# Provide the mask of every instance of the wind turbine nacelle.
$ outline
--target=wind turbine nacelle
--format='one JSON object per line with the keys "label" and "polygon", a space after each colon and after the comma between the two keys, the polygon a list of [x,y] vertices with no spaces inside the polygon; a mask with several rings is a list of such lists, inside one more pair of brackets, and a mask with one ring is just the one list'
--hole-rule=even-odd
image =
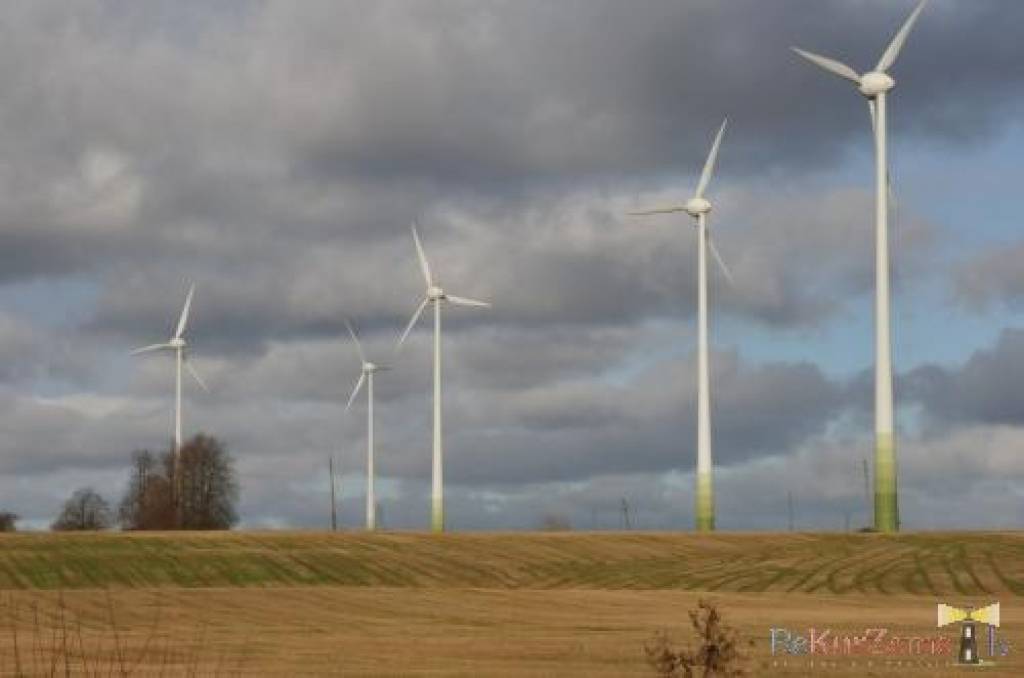
{"label": "wind turbine nacelle", "polygon": [[685,204],[685,209],[687,213],[694,217],[710,212],[712,207],[710,202],[704,198],[692,198]]}
{"label": "wind turbine nacelle", "polygon": [[895,86],[895,80],[887,74],[882,72],[874,71],[866,74],[861,77],[859,89],[861,93],[867,97],[874,97],[889,91]]}
{"label": "wind turbine nacelle", "polygon": [[184,348],[186,344],[185,340],[179,337],[177,338],[172,338],[168,343],[169,346],[176,349]]}
{"label": "wind turbine nacelle", "polygon": [[430,286],[426,291],[427,296],[430,300],[435,301],[440,299],[444,299],[445,295],[442,288],[435,286]]}
{"label": "wind turbine nacelle", "polygon": [[370,362],[365,362],[362,369],[366,372],[375,372],[377,369],[377,364]]}

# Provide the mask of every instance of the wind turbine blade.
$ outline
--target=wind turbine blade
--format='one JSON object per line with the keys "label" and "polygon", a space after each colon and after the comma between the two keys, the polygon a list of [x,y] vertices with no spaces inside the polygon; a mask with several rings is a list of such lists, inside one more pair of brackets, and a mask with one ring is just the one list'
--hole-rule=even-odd
{"label": "wind turbine blade", "polygon": [[709,237],[708,240],[708,245],[711,252],[728,281],[731,285],[735,285],[734,279],[729,269],[725,263],[716,246],[714,240]]}
{"label": "wind turbine blade", "polygon": [[155,344],[140,348],[134,350],[130,352],[130,355],[137,355],[158,350],[171,348],[170,344],[164,343]]}
{"label": "wind turbine blade", "polygon": [[366,363],[367,361],[356,333],[352,325],[347,318],[343,320],[354,343],[361,363]]}
{"label": "wind turbine blade", "polygon": [[913,26],[928,0],[921,0],[900,29],[893,38],[891,42],[881,57],[875,69],[876,71],[885,72],[894,64]]}
{"label": "wind turbine blade", "polygon": [[192,363],[190,359],[185,359],[185,366],[191,375],[196,381],[203,389],[205,391],[209,392],[209,388],[204,381],[199,375]]}
{"label": "wind turbine blade", "polygon": [[795,47],[790,47],[794,52],[822,68],[834,74],[860,85],[861,80],[860,75],[849,66],[841,62]]}
{"label": "wind turbine blade", "polygon": [[412,316],[400,339],[398,346],[402,345],[423,311],[430,299],[425,297]]}
{"label": "wind turbine blade", "polygon": [[192,300],[195,289],[194,283],[190,286],[185,303],[180,316],[174,338],[180,338],[186,328]]}
{"label": "wind turbine blade", "polygon": [[421,269],[423,273],[427,287],[432,286],[432,278],[428,262],[418,234],[415,221],[412,225],[412,232]]}
{"label": "wind turbine blade", "polygon": [[457,305],[464,306],[485,307],[488,308],[492,307],[490,303],[469,298],[446,294],[446,299]]}
{"label": "wind turbine blade", "polygon": [[645,216],[683,212],[685,211],[685,206],[674,206],[670,207],[658,208],[649,210],[629,212],[628,215],[633,216]]}
{"label": "wind turbine blade", "polygon": [[722,138],[728,122],[727,117],[723,122],[716,136],[711,150],[709,154],[704,167],[695,193],[695,197],[702,198],[712,176],[714,169]]}
{"label": "wind turbine blade", "polygon": [[354,388],[346,405],[345,409],[346,413],[350,408],[358,394],[365,380],[365,372],[361,372],[359,378],[356,383]]}

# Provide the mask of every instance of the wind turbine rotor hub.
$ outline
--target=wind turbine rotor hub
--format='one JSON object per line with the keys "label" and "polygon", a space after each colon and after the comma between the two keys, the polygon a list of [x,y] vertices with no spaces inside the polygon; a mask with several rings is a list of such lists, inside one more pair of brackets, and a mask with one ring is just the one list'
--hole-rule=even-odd
{"label": "wind turbine rotor hub", "polygon": [[895,80],[890,76],[883,72],[873,71],[862,75],[859,89],[862,94],[868,97],[874,97],[889,91],[895,86]]}
{"label": "wind turbine rotor hub", "polygon": [[700,197],[702,198],[693,198],[688,201],[685,206],[686,212],[693,217],[697,217],[702,214],[706,214],[711,211],[712,207],[711,203],[707,199]]}
{"label": "wind turbine rotor hub", "polygon": [[168,343],[169,346],[176,349],[185,347],[186,343],[184,339],[179,337],[180,338],[172,338]]}
{"label": "wind turbine rotor hub", "polygon": [[429,286],[426,293],[428,298],[432,301],[440,300],[445,298],[445,294],[443,291],[443,289],[437,286]]}

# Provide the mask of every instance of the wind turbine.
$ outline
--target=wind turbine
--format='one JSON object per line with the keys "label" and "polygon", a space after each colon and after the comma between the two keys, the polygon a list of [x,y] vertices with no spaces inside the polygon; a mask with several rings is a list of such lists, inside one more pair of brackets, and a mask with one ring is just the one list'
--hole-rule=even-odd
{"label": "wind turbine", "polygon": [[873,127],[876,156],[876,230],[876,271],[875,344],[876,354],[875,377],[875,479],[874,520],[876,529],[885,532],[899,531],[894,425],[893,382],[891,357],[890,266],[888,235],[888,197],[889,187],[887,149],[886,95],[895,85],[895,81],[887,72],[894,64],[912,28],[928,0],[921,0],[891,41],[873,70],[861,75],[844,63],[793,47],[795,52],[818,66],[855,84],[867,99]]}
{"label": "wind turbine", "polygon": [[708,233],[707,216],[713,205],[704,195],[713,174],[720,145],[728,121],[726,118],[719,129],[705,164],[694,195],[686,204],[630,213],[637,216],[685,212],[694,218],[698,234],[698,404],[697,457],[695,522],[697,531],[713,531],[715,527],[715,517],[713,492],[709,371],[707,326],[708,322],[707,301],[707,277],[706,254],[709,249],[728,280],[732,283],[732,276]]}
{"label": "wind turbine", "polygon": [[182,434],[181,413],[182,371],[183,364],[194,379],[205,391],[209,390],[188,358],[187,345],[184,335],[189,317],[190,309],[196,285],[192,284],[189,289],[174,334],[167,342],[146,346],[132,351],[130,355],[137,355],[149,352],[164,350],[171,350],[175,351],[176,367],[175,395],[174,445],[175,463],[177,459],[181,446]]}
{"label": "wind turbine", "polygon": [[364,353],[355,331],[346,318],[345,323],[353,342],[361,362],[360,375],[356,383],[345,408],[346,412],[350,409],[365,381],[367,385],[368,411],[367,491],[366,496],[366,530],[371,531],[376,530],[376,508],[374,488],[375,473],[374,468],[374,374],[379,371],[386,371],[388,367],[368,361]]}
{"label": "wind turbine", "polygon": [[460,306],[490,307],[489,303],[446,293],[434,280],[416,228],[416,224],[412,223],[412,232],[421,270],[426,284],[425,296],[413,314],[399,341],[399,346],[402,345],[427,305],[433,303],[434,321],[433,405],[433,438],[431,527],[434,532],[444,532],[443,471],[442,421],[441,412],[441,308],[444,301]]}

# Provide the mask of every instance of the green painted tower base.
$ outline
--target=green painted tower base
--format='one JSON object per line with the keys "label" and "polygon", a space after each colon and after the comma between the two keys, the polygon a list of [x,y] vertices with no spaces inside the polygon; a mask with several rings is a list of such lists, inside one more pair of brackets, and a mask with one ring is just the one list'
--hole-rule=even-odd
{"label": "green painted tower base", "polygon": [[698,473],[696,480],[695,529],[699,532],[710,532],[715,530],[715,521],[712,478],[709,473]]}
{"label": "green painted tower base", "polygon": [[432,506],[431,525],[432,532],[439,533],[444,532],[444,523],[443,506],[436,503]]}
{"label": "green painted tower base", "polygon": [[898,506],[898,501],[896,481],[895,443],[893,434],[878,433],[876,439],[875,472],[874,519],[874,528],[880,532],[893,533],[899,531]]}

